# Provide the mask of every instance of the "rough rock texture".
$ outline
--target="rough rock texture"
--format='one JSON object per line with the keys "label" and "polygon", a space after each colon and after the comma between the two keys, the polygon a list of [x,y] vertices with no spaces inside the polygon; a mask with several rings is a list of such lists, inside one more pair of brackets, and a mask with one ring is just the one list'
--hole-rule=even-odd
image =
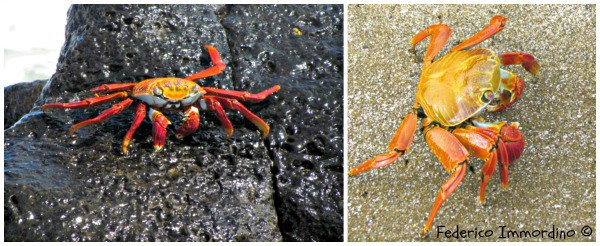
{"label": "rough rock texture", "polygon": [[[342,82],[343,66],[343,23],[342,6],[328,6],[322,5],[290,9],[286,6],[232,6],[222,22],[227,31],[233,62],[237,66],[232,77],[244,87],[253,88],[270,81],[283,84],[282,90],[278,94],[280,107],[269,107],[262,111],[262,115],[273,120],[272,136],[265,143],[274,162],[273,169],[276,193],[275,201],[278,213],[279,228],[286,239],[297,241],[342,241],[343,225],[343,92]],[[294,28],[300,31],[301,35],[295,34]]]}
{"label": "rough rock texture", "polygon": [[[222,74],[197,82],[203,85],[228,89],[259,91],[280,83],[282,90],[260,103],[246,103],[247,107],[271,125],[271,134],[263,142],[253,125],[236,112],[227,112],[235,130],[231,139],[226,140],[213,112],[202,113],[200,131],[181,140],[174,138],[174,128],[169,126],[165,150],[153,152],[150,122],[146,119],[137,130],[127,156],[120,155],[121,141],[132,120],[134,109],[130,108],[103,123],[79,130],[73,139],[64,134],[73,123],[94,117],[111,104],[78,110],[33,111],[5,133],[5,237],[7,241],[266,241],[289,240],[342,240],[342,234],[342,54],[342,8],[322,6],[231,6],[113,5],[91,6],[73,6],[69,13],[66,42],[59,60],[57,72],[50,80],[37,104],[79,100],[92,95],[86,90],[104,83],[140,81],[146,78],[172,76],[183,77],[210,66],[210,60],[202,45],[211,44],[217,48],[229,68]],[[176,127],[181,122],[179,114],[166,114]],[[295,37],[292,24],[307,32]],[[319,44],[323,48],[318,54],[312,51]],[[280,17],[276,24],[271,17]]]}
{"label": "rough rock texture", "polygon": [[[485,47],[500,53],[519,51],[533,54],[541,65],[540,76],[534,77],[519,66],[504,67],[523,77],[525,84],[522,98],[510,108],[500,113],[484,113],[484,117],[491,121],[518,121],[527,143],[523,155],[509,170],[510,182],[507,190],[500,189],[498,169],[488,185],[485,204],[480,206],[477,200],[482,161],[471,158],[475,173],[468,172],[461,184],[442,206],[427,237],[423,240],[419,237],[440,186],[449,176],[425,142],[422,134],[417,131],[411,152],[390,166],[348,178],[348,241],[596,241],[596,236],[596,84],[596,32],[596,5],[350,5],[348,11],[349,30],[348,125],[348,166],[353,167],[378,153],[384,152],[402,118],[413,104],[428,39],[418,45],[416,55],[409,51],[411,38],[420,30],[430,25],[441,23],[449,25],[454,32],[441,54],[482,29],[494,15],[501,14],[508,18],[506,29],[475,47]],[[556,229],[563,231],[574,230],[575,236],[564,239],[543,237],[515,238],[501,238],[501,226],[506,226],[506,230],[527,231]],[[443,234],[445,230],[455,231],[457,226],[462,230],[493,230],[492,237],[446,238]],[[587,225],[593,229],[593,234],[584,237],[580,230]],[[443,235],[436,234],[440,226]]]}
{"label": "rough rock texture", "polygon": [[11,127],[16,122],[24,115],[29,112],[32,108],[47,80],[38,80],[31,82],[24,82],[5,87],[4,90],[4,129]]}

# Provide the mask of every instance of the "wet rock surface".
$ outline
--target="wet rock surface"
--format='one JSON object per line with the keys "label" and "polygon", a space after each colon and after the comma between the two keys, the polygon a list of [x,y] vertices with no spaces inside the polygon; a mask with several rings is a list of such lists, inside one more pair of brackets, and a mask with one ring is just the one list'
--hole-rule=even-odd
{"label": "wet rock surface", "polygon": [[29,112],[32,108],[47,80],[37,80],[32,82],[24,82],[5,87],[4,90],[4,129],[11,127],[16,122],[24,115]]}
{"label": "wet rock surface", "polygon": [[[200,131],[182,139],[175,139],[173,126],[168,127],[166,147],[157,153],[152,150],[152,124],[146,118],[134,135],[128,157],[120,154],[121,141],[133,119],[134,107],[130,108],[103,123],[80,129],[72,139],[64,134],[72,124],[96,116],[112,104],[86,109],[69,110],[33,111],[5,133],[5,239],[9,241],[219,241],[342,240],[342,32],[342,6],[254,6],[89,5],[72,7],[69,13],[66,44],[63,48],[56,73],[50,80],[37,104],[74,101],[93,96],[86,90],[104,83],[140,81],[152,77],[184,77],[212,65],[203,44],[211,44],[217,48],[228,68],[224,73],[198,82],[205,86],[256,92],[280,83],[282,90],[259,103],[244,103],[271,126],[271,134],[263,141],[253,125],[236,112],[227,111],[235,130],[233,136],[227,141],[213,112],[202,113]],[[176,127],[180,122],[179,114],[166,114]],[[294,27],[304,32],[297,36]],[[320,52],[313,51],[320,46]]]}
{"label": "wet rock surface", "polygon": [[234,64],[238,64],[232,78],[250,88],[259,86],[268,80],[283,84],[278,94],[280,107],[270,107],[263,110],[261,114],[280,124],[273,124],[272,135],[265,143],[274,162],[273,169],[276,193],[275,200],[279,222],[279,227],[285,239],[297,241],[342,241],[343,225],[343,99],[342,77],[343,73],[343,10],[342,6],[315,6],[290,9],[286,6],[253,5],[249,6],[232,6],[223,20],[227,32]]}

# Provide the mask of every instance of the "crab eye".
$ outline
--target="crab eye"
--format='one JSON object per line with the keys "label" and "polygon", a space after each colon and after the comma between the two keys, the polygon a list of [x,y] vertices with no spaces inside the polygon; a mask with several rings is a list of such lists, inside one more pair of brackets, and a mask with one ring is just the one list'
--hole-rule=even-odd
{"label": "crab eye", "polygon": [[193,93],[197,93],[198,91],[198,85],[194,85],[191,92]]}
{"label": "crab eye", "polygon": [[158,96],[160,96],[164,93],[163,92],[162,88],[158,87],[155,87],[153,91],[154,94]]}
{"label": "crab eye", "polygon": [[494,93],[490,90],[487,90],[483,92],[481,96],[481,101],[485,103],[489,103],[494,97]]}

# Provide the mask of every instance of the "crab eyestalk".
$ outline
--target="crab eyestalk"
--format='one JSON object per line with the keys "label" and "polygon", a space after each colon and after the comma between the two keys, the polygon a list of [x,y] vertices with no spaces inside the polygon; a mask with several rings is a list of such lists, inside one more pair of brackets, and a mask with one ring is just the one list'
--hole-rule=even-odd
{"label": "crab eyestalk", "polygon": [[493,101],[493,103],[488,106],[488,110],[492,112],[499,112],[504,110],[512,106],[521,96],[524,87],[524,83],[522,79],[512,74],[512,77],[507,79],[502,78],[502,84],[506,83],[511,85],[513,89],[504,88]]}

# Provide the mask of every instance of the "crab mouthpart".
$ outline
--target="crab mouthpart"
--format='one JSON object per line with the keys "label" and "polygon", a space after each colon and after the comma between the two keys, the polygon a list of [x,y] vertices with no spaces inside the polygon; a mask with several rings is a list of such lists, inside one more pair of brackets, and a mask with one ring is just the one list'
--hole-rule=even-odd
{"label": "crab mouthpart", "polygon": [[167,109],[173,109],[171,108],[178,109],[181,107],[181,102],[179,101],[170,101],[163,107]]}

